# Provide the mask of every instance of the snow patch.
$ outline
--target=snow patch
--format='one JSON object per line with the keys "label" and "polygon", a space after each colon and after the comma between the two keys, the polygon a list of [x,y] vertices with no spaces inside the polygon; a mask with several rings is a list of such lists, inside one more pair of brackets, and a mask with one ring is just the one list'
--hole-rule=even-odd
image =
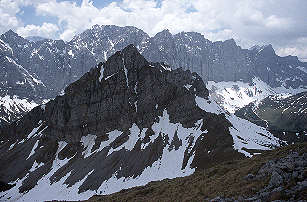
{"label": "snow patch", "polygon": [[125,65],[124,58],[122,58],[123,65],[124,67],[124,71],[126,79],[127,88],[129,88],[129,84],[128,75],[128,71]]}
{"label": "snow patch", "polygon": [[39,105],[33,101],[30,101],[26,99],[22,99],[15,95],[13,96],[5,95],[7,96],[1,97],[0,98],[0,109],[4,111],[5,113],[1,118],[6,121],[9,122],[12,120],[13,120],[15,114],[20,114],[24,112],[27,112],[31,110],[35,107]]}
{"label": "snow patch", "polygon": [[94,147],[95,141],[95,140],[97,136],[95,135],[88,134],[87,136],[82,136],[81,138],[81,142],[83,145],[85,149],[82,153],[82,154],[84,157],[85,158],[89,157],[92,153],[91,152],[93,145]]}
{"label": "snow patch", "polygon": [[26,160],[30,158],[35,152],[36,147],[37,148],[39,141],[40,140],[37,140],[32,149],[29,155],[26,159]]}
{"label": "snow patch", "polygon": [[68,55],[70,55],[73,59],[74,55],[73,52],[74,51],[70,50],[68,51]]}
{"label": "snow patch", "polygon": [[122,133],[124,133],[118,130],[113,130],[115,131],[112,131],[106,134],[108,134],[108,140],[101,142],[100,145],[99,149],[94,152],[99,152],[103,150],[105,148],[109,146],[111,142],[112,143],[117,137],[119,137]]}
{"label": "snow patch", "polygon": [[46,105],[44,103],[42,106],[41,104],[41,109],[45,111]]}
{"label": "snow patch", "polygon": [[136,124],[133,124],[131,128],[129,130],[130,134],[129,132],[129,138],[125,143],[118,147],[114,149],[112,148],[109,150],[108,155],[109,155],[114,152],[117,151],[122,150],[120,149],[125,148],[127,150],[131,151],[134,147],[136,143],[138,140],[140,132],[140,130]]}
{"label": "snow patch", "polygon": [[[26,139],[30,139],[31,138],[37,134],[37,132],[42,125],[42,122],[40,122],[40,125],[32,130],[28,135]],[[41,130],[40,132],[42,132]]]}
{"label": "snow patch", "polygon": [[102,64],[100,71],[99,82],[101,82],[103,78],[104,68]]}
{"label": "snow patch", "polygon": [[[148,182],[166,179],[167,178],[169,179],[191,175],[195,170],[190,167],[193,160],[195,154],[192,154],[185,168],[181,169],[183,161],[184,153],[187,148],[191,151],[194,146],[197,139],[206,132],[201,131],[202,120],[198,121],[193,128],[185,128],[179,123],[174,124],[170,122],[168,113],[164,109],[163,114],[159,119],[159,122],[153,124],[152,128],[155,134],[151,136],[150,142],[154,142],[154,141],[160,134],[165,141],[167,136],[169,139],[168,144],[164,147],[162,157],[155,162],[144,170],[141,175],[134,178],[131,177],[127,178],[117,178],[117,173],[114,173],[111,178],[101,184],[101,185],[97,191],[97,193],[102,194],[109,194],[120,191],[120,190],[138,186],[146,185]],[[141,139],[145,138],[145,134],[148,128],[144,128],[140,133],[140,130],[135,124],[130,130],[134,131],[131,140],[132,144],[129,143],[128,145],[134,145],[134,139],[138,134]],[[177,130],[178,139],[182,141],[182,145],[176,150],[170,147],[170,143],[172,142],[174,135]],[[194,137],[193,143],[189,149],[189,137]],[[140,147],[143,149],[150,143],[145,144]]]}
{"label": "snow patch", "polygon": [[13,149],[13,148],[17,142],[16,142],[12,144],[11,144],[9,148],[9,150]]}
{"label": "snow patch", "polygon": [[297,89],[281,87],[273,88],[268,85],[264,82],[258,78],[254,78],[251,84],[240,81],[234,82],[229,81],[227,82],[220,82],[208,81],[207,88],[209,89],[211,97],[226,110],[231,113],[233,113],[237,110],[253,102],[257,105],[263,99],[270,95],[277,95],[281,97],[287,97],[307,90],[304,88],[299,88]]}
{"label": "snow patch", "polygon": [[30,170],[28,171],[33,172],[34,171],[40,167],[44,165],[44,163],[42,163],[42,162],[38,164],[35,160]]}
{"label": "snow patch", "polygon": [[189,84],[188,85],[187,83],[184,87],[188,90],[193,86]]}
{"label": "snow patch", "polygon": [[251,149],[268,150],[280,145],[280,140],[274,136],[264,128],[250,122],[244,119],[242,119],[232,114],[227,116],[227,118],[232,124],[234,126],[229,128],[231,134],[233,138],[234,144],[233,146],[235,150],[249,157],[253,156],[252,155],[243,149]]}
{"label": "snow patch", "polygon": [[196,95],[195,99],[197,106],[203,110],[207,112],[218,114],[224,113],[224,112],[221,108],[215,101],[210,99],[206,100],[207,99],[197,96]]}

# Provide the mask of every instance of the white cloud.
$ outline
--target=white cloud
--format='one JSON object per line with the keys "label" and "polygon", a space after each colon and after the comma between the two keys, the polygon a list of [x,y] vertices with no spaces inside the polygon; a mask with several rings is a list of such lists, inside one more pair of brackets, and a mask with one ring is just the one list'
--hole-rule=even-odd
{"label": "white cloud", "polygon": [[[174,34],[183,31],[194,31],[202,33],[207,38],[213,41],[234,38],[242,47],[247,48],[256,44],[266,44],[271,43],[277,50],[279,54],[296,53],[301,57],[305,57],[307,45],[302,45],[299,39],[307,36],[307,26],[305,26],[307,15],[307,4],[306,0],[233,0],[164,0],[159,4],[153,0],[124,0],[117,2],[113,2],[102,8],[96,8],[91,1],[85,0],[79,5],[71,1],[64,1],[58,2],[55,0],[32,1],[28,0],[16,0],[24,3],[33,5],[36,9],[37,16],[52,16],[58,19],[58,27],[60,31],[59,37],[65,40],[69,40],[75,35],[96,24],[106,25],[111,24],[122,26],[132,25],[144,30],[151,36],[164,29],[168,29]],[[11,26],[21,26],[17,18],[12,18]],[[41,28],[26,26],[20,30],[40,30]],[[13,10],[10,16],[14,16],[18,10]],[[288,50],[293,50],[294,47],[297,51],[293,52]]]}
{"label": "white cloud", "polygon": [[17,33],[22,36],[24,37],[31,36],[40,36],[46,38],[53,38],[57,36],[57,33],[59,30],[58,26],[54,24],[50,23],[43,23],[42,26],[32,25],[28,25],[24,27],[20,27],[17,29]]}
{"label": "white cloud", "polygon": [[299,58],[303,61],[307,62],[307,50],[306,52],[307,37],[301,37],[297,39],[295,40],[297,41],[288,44],[284,46],[277,49],[276,51],[278,55],[283,56],[291,55],[294,56],[299,56]]}
{"label": "white cloud", "polygon": [[16,16],[17,13],[21,11],[20,10],[19,6],[20,2],[12,0],[0,0],[0,31],[1,33],[6,31],[10,29],[14,29],[22,25],[22,23]]}
{"label": "white cloud", "polygon": [[21,19],[17,18],[17,14],[21,14],[25,12],[22,9],[23,6],[36,5],[34,4],[45,2],[49,0],[0,0],[0,33],[2,33],[8,31],[9,29],[16,30],[24,26],[24,24]]}

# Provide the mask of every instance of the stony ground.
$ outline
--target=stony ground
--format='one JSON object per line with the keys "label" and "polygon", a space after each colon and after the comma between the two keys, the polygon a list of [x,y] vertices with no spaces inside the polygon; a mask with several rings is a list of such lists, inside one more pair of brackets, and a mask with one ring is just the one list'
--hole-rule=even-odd
{"label": "stony ground", "polygon": [[172,180],[168,179],[156,182],[152,182],[142,187],[137,187],[106,196],[94,196],[87,201],[91,202],[102,201],[272,201],[276,200],[285,201],[305,201],[307,198],[307,143],[301,143],[288,146],[271,151],[266,151],[249,159],[226,162],[198,172],[188,177],[178,178]]}

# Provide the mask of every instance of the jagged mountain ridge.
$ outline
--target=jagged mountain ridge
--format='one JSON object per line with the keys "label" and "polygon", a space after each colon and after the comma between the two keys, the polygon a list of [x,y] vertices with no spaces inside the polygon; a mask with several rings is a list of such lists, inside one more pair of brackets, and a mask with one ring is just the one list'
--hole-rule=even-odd
{"label": "jagged mountain ridge", "polygon": [[182,67],[200,75],[204,81],[242,81],[249,84],[256,77],[273,87],[300,88],[306,88],[307,64],[299,61],[296,56],[280,57],[275,54],[272,46],[254,47],[249,50],[238,47],[233,39],[222,42],[212,42],[206,39],[201,34],[194,32],[184,32],[172,35],[167,29],[151,37],[143,31],[132,26],[122,27],[112,25],[102,26],[96,25],[76,36],[69,42],[46,39],[35,41],[30,41],[19,36],[11,30],[0,36],[0,45],[1,65],[6,68],[1,73],[6,76],[0,78],[1,96],[16,96],[22,99],[26,98],[39,104],[45,99],[53,98],[64,90],[66,86],[78,79],[94,65],[105,60],[114,53],[130,44],[134,44],[147,60],[155,62],[165,62],[174,68]]}
{"label": "jagged mountain ridge", "polygon": [[36,42],[31,42],[19,36],[11,30],[1,35],[1,40],[13,50],[15,61],[26,69],[35,77],[45,83],[54,96],[62,90],[70,83],[76,80],[89,70],[88,67],[93,66],[99,62],[104,61],[110,56],[130,44],[134,44],[146,59],[155,62],[165,62],[174,68],[182,67],[198,74],[202,77],[204,81],[240,81],[250,82],[256,76],[273,87],[282,86],[296,88],[300,86],[307,86],[306,81],[306,63],[300,62],[295,56],[280,57],[276,55],[271,45],[261,47],[255,46],[249,50],[239,48],[233,39],[222,42],[212,42],[206,39],[201,34],[193,32],[184,32],[173,35],[167,30],[161,32],[152,37],[141,30],[131,26],[125,27],[120,27],[112,25],[104,26],[95,25],[91,28],[76,36],[69,42],[66,43],[61,40],[44,40]]}
{"label": "jagged mountain ridge", "polygon": [[29,103],[33,101],[39,104],[45,99],[51,99],[63,91],[66,86],[80,78],[85,73],[89,71],[89,67],[106,60],[110,56],[130,44],[134,44],[146,59],[155,62],[166,62],[174,68],[182,67],[200,75],[204,81],[242,81],[246,83],[251,83],[255,77],[261,80],[271,87],[283,87],[291,92],[293,88],[301,88],[300,92],[306,89],[307,67],[306,63],[301,62],[295,57],[278,57],[271,46],[255,46],[249,50],[238,47],[233,39],[222,42],[212,42],[206,39],[201,34],[193,32],[184,32],[172,35],[167,29],[151,37],[141,30],[131,26],[121,27],[112,25],[102,26],[96,25],[76,36],[69,42],[58,40],[43,39],[36,41],[26,40],[10,30],[0,36],[0,52],[1,58],[0,65],[4,67],[2,72],[4,76],[0,78],[1,98],[8,95],[12,97],[16,96],[22,99],[27,98]]}
{"label": "jagged mountain ridge", "polygon": [[[278,145],[280,141],[264,129],[232,115],[225,114],[223,110],[211,99],[201,77],[194,73],[180,69],[172,70],[165,64],[147,62],[134,46],[130,45],[123,50],[114,54],[105,63],[101,63],[65,89],[65,94],[57,97],[46,104],[35,108],[19,120],[0,130],[1,143],[0,181],[16,185],[1,195],[1,199],[38,201],[45,200],[68,200],[86,199],[95,194],[110,193],[134,186],[146,184],[150,181],[189,175],[195,171],[226,160],[242,158],[251,155],[256,151],[251,149],[268,149]],[[41,195],[42,190],[47,194]]]}
{"label": "jagged mountain ridge", "polygon": [[[158,33],[154,36],[150,37],[141,30],[133,27],[101,26],[95,25],[90,29],[75,37],[71,42],[82,44],[97,55],[103,55],[105,58],[112,54],[112,49],[115,50],[117,45],[121,49],[127,36],[127,29],[129,29],[134,39],[131,43],[137,47],[142,55],[147,59],[154,62],[165,62],[174,68],[182,67],[198,74],[202,77],[204,81],[239,81],[251,82],[254,77],[258,77],[272,87],[277,87],[282,86],[296,88],[300,86],[306,87],[306,71],[307,64],[298,60],[295,56],[280,57],[276,55],[272,45],[262,46],[255,46],[250,49],[243,49],[235,43],[233,39],[223,41],[211,42],[202,35],[195,32],[183,32],[173,35],[167,30]],[[94,41],[106,41],[107,37],[107,41],[104,48],[101,47],[101,43],[94,43]],[[117,33],[114,40],[106,33],[113,33]],[[119,41],[118,34],[119,30],[124,33],[122,38]]]}

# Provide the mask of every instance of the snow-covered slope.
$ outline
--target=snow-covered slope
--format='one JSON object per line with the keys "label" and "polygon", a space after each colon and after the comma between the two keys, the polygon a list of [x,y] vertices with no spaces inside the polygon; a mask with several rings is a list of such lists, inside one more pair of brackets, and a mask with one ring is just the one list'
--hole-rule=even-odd
{"label": "snow-covered slope", "polygon": [[26,99],[22,99],[16,96],[12,96],[6,95],[8,96],[0,97],[0,119],[1,119],[7,122],[11,122],[19,118],[23,115],[28,112],[32,109],[38,105],[38,104],[33,101],[30,101]]}
{"label": "snow-covered slope", "polygon": [[307,91],[307,88],[301,87],[294,89],[291,87],[286,89],[284,86],[273,88],[268,85],[257,77],[255,77],[251,83],[245,83],[241,81],[234,82],[230,81],[226,82],[219,82],[209,81],[207,85],[211,95],[224,109],[231,113],[233,113],[237,110],[253,102],[257,105],[261,100],[271,95],[277,96],[283,98],[291,96],[301,92]]}
{"label": "snow-covered slope", "polygon": [[[168,141],[163,150],[161,157],[151,165],[145,168],[140,175],[133,177],[119,177],[118,174],[123,168],[116,170],[110,178],[100,184],[99,188],[95,190],[90,190],[80,193],[80,189],[85,181],[89,182],[95,178],[91,175],[95,170],[94,168],[83,177],[80,181],[77,181],[71,186],[65,183],[67,179],[74,176],[73,171],[69,172],[58,181],[53,182],[53,175],[77,160],[74,156],[70,158],[60,159],[58,153],[63,152],[68,143],[63,141],[59,143],[53,163],[50,171],[38,181],[34,188],[25,193],[20,193],[19,189],[30,174],[38,170],[45,164],[34,161],[33,165],[26,176],[11,183],[16,184],[13,188],[2,195],[2,198],[11,198],[7,201],[34,201],[57,200],[84,200],[98,194],[110,194],[124,189],[147,184],[148,182],[186,176],[192,174],[196,168],[191,168],[191,164],[195,155],[194,152],[184,168],[181,167],[184,161],[185,152],[192,151],[198,138],[202,138],[208,131],[201,131],[203,120],[199,120],[194,128],[185,128],[180,123],[175,124],[170,122],[168,112],[164,110],[163,115],[159,117],[159,121],[153,124],[152,128],[155,133],[150,137],[150,141],[146,143],[141,143],[141,152],[154,143],[161,133],[163,139]],[[280,141],[264,129],[249,122],[229,114],[227,117],[233,126],[229,129],[234,141],[233,148],[248,156],[252,156],[245,149],[253,149],[266,150],[273,146],[278,146]],[[124,132],[116,130],[108,133],[110,138],[108,141],[100,143],[99,148],[93,150],[91,149],[95,143],[96,135],[88,135],[84,137],[82,142],[84,148],[83,159],[90,158],[92,162],[96,157],[102,153],[110,158],[116,152],[122,150],[132,150],[137,147],[135,143],[144,141],[147,128],[140,129],[134,124],[130,129],[129,139],[122,145],[114,149],[109,146]],[[31,133],[26,140],[22,140],[27,142],[32,141],[43,135],[41,132]],[[178,148],[170,143],[174,141],[176,137],[182,143]],[[204,105],[204,110],[210,110],[217,107],[215,104]],[[34,155],[38,145],[39,140],[36,141],[29,156]],[[41,130],[43,126],[41,125],[33,130],[35,131]],[[18,148],[20,142],[14,147]],[[220,110],[215,113],[221,114]],[[191,137],[195,140],[191,142]],[[206,151],[210,154],[210,150]]]}
{"label": "snow-covered slope", "polygon": [[307,92],[303,92],[295,95],[284,98],[279,97],[275,96],[270,96],[264,99],[256,105],[255,104],[251,104],[237,111],[235,114],[246,119],[252,122],[257,122],[261,120],[266,123],[267,127],[271,130],[279,131],[284,132],[292,132],[299,133],[307,130]]}
{"label": "snow-covered slope", "polygon": [[264,128],[250,122],[244,119],[238,117],[233,114],[228,112],[220,107],[211,96],[208,100],[196,96],[196,102],[199,107],[205,111],[217,114],[224,114],[225,116],[230,122],[232,126],[230,128],[230,133],[232,136],[234,143],[233,145],[234,149],[240,152],[249,157],[253,155],[245,150],[247,149],[253,149],[266,150],[270,148],[271,146],[280,144],[280,140],[272,135],[271,133]]}

